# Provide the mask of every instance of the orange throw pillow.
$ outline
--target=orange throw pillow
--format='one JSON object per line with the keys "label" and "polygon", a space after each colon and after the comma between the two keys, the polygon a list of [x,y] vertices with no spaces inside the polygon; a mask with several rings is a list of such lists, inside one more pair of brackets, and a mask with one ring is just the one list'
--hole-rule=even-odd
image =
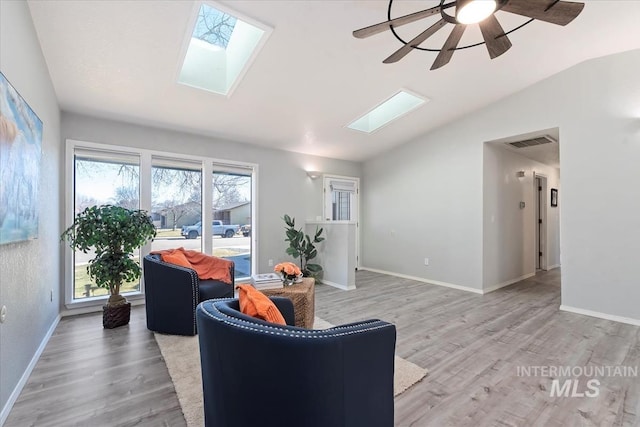
{"label": "orange throw pillow", "polygon": [[241,312],[247,315],[264,320],[268,322],[274,323],[282,325],[286,325],[285,320],[280,312],[273,302],[265,295],[249,284],[241,284],[236,287],[239,291],[239,302]]}
{"label": "orange throw pillow", "polygon": [[171,253],[161,254],[162,261],[173,264],[189,268],[192,268],[192,264],[188,261],[183,253],[179,251],[174,251]]}

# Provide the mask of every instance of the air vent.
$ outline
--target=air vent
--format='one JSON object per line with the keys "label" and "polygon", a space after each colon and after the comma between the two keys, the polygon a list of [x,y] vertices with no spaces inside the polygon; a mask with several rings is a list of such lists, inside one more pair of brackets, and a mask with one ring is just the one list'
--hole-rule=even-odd
{"label": "air vent", "polygon": [[516,148],[523,148],[552,143],[557,142],[553,138],[548,135],[543,136],[526,140],[507,143],[507,144],[512,146]]}

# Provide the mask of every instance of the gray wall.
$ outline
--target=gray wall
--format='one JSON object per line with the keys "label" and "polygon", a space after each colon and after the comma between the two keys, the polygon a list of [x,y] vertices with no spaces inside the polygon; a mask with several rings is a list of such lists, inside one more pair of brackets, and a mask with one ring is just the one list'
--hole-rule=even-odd
{"label": "gray wall", "polygon": [[[558,198],[562,208],[561,214],[562,305],[640,320],[640,197],[640,49],[627,53],[595,60],[574,69],[547,85],[543,94],[558,99],[558,105],[553,109],[561,118],[560,135],[561,139],[560,150],[562,178],[562,192]],[[539,98],[532,91],[529,98]]]}
{"label": "gray wall", "polygon": [[284,223],[281,219],[285,213],[295,217],[297,225],[303,226],[305,221],[322,215],[322,179],[311,180],[307,175],[305,169],[321,171],[327,173],[359,177],[361,173],[361,164],[352,162],[318,157],[264,148],[249,144],[234,142],[157,128],[137,125],[62,112],[62,135],[63,141],[70,139],[89,142],[104,143],[170,152],[214,157],[218,159],[240,161],[258,164],[258,209],[257,214],[258,234],[258,271],[267,273],[273,269],[267,265],[270,258],[275,261],[286,260],[284,236]]}
{"label": "gray wall", "polygon": [[[562,181],[560,232],[562,268],[562,305],[640,321],[640,263],[640,166],[640,81],[637,77],[640,69],[640,49],[585,62],[391,151],[366,162],[363,166],[363,266],[481,289],[483,284],[483,142],[559,126]],[[430,267],[423,266],[423,257],[431,257]]]}
{"label": "gray wall", "polygon": [[[60,115],[55,94],[33,25],[27,3],[22,1],[0,1],[0,70],[42,120],[44,125],[39,190],[39,236],[36,240],[0,245],[0,305],[6,305],[8,310],[6,322],[0,325],[0,408],[3,416],[8,415],[5,410],[8,401],[45,336],[59,314],[61,271],[61,248],[58,237],[61,229],[60,190],[59,184],[61,175]],[[53,302],[49,299],[53,289]]]}
{"label": "gray wall", "polygon": [[[536,204],[534,198],[538,195],[534,190],[534,172],[547,177],[547,195],[545,220],[547,224],[546,251],[549,267],[560,265],[559,228],[559,207],[550,207],[549,188],[560,188],[559,170],[537,162],[498,146],[487,143],[484,148],[484,163],[483,264],[483,288],[485,292],[514,282],[536,272],[536,223]],[[517,171],[525,171],[525,177],[521,178],[516,177]],[[525,201],[525,208],[520,210],[520,201]]]}
{"label": "gray wall", "polygon": [[[444,127],[366,162],[363,166],[361,248],[361,266],[481,290],[482,286],[482,163],[483,143],[473,143],[478,125],[466,118],[461,124]],[[424,266],[424,257],[430,258],[430,266]]]}

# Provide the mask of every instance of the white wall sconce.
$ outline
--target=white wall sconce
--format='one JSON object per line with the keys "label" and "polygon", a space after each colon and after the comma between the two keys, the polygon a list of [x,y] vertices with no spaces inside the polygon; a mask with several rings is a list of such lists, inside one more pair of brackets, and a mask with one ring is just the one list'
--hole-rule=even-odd
{"label": "white wall sconce", "polygon": [[316,179],[320,177],[321,176],[321,172],[317,171],[307,171],[307,175],[312,179]]}
{"label": "white wall sconce", "polygon": [[519,178],[524,178],[525,176],[525,171],[523,170],[516,172],[516,176]]}

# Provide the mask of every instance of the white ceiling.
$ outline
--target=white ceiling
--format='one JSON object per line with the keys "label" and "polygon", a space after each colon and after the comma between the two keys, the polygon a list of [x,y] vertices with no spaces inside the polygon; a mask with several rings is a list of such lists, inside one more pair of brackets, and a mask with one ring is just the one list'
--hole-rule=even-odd
{"label": "white ceiling", "polygon": [[[402,45],[387,32],[360,41],[351,35],[353,30],[385,20],[388,1],[221,1],[229,8],[274,28],[273,33],[230,98],[176,84],[188,23],[197,5],[191,1],[92,1],[88,0],[44,1],[29,0],[29,6],[62,110],[175,129],[308,154],[360,161],[409,140],[585,60],[640,47],[640,1],[588,0],[582,15],[565,27],[535,21],[509,36],[514,46],[498,59],[490,60],[484,46],[457,51],[450,63],[437,71],[428,71],[437,53],[414,51],[398,63],[386,65],[381,62]],[[402,88],[430,98],[431,102],[369,136],[344,126]],[[399,1],[394,1],[394,16],[437,5],[439,1]],[[499,11],[496,15],[506,31],[527,20],[514,14]],[[410,39],[435,20],[429,20],[402,27],[400,33]],[[450,31],[448,26],[422,45],[439,49]],[[461,43],[480,41],[478,29],[468,29]]]}

